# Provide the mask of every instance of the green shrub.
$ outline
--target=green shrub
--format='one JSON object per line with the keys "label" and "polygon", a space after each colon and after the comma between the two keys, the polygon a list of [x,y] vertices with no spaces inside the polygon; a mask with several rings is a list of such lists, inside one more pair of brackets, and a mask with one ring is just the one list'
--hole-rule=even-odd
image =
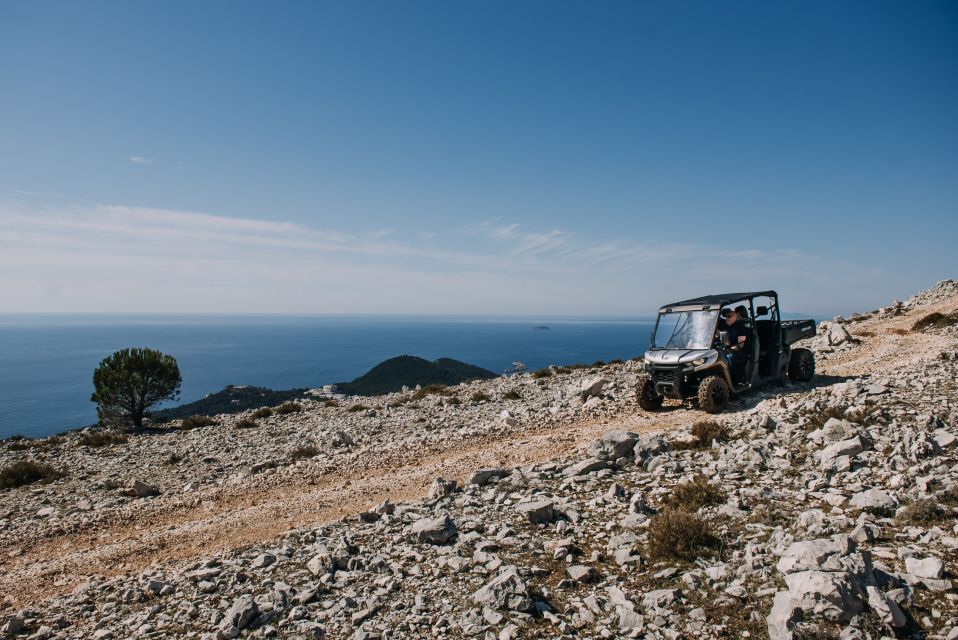
{"label": "green shrub", "polygon": [[301,412],[303,409],[302,405],[296,402],[287,402],[281,405],[280,405],[274,409],[274,413],[278,415],[288,415],[294,413]]}
{"label": "green shrub", "polygon": [[100,362],[93,375],[94,391],[90,399],[97,404],[98,416],[102,424],[141,429],[147,410],[165,400],[172,400],[178,397],[182,379],[175,358],[152,349],[132,348],[118,351]]}
{"label": "green shrub", "polygon": [[66,475],[46,463],[40,463],[30,460],[17,462],[0,468],[0,489],[10,489],[38,482],[49,483]]}
{"label": "green shrub", "polygon": [[603,367],[607,364],[602,360],[596,360],[591,366],[591,368],[598,368]]}
{"label": "green shrub", "polygon": [[502,397],[505,400],[517,400],[521,399],[521,394],[516,390],[511,390],[504,393]]}
{"label": "green shrub", "polygon": [[256,410],[252,413],[250,417],[255,420],[265,419],[271,417],[273,414],[273,410],[268,407],[264,407]]}
{"label": "green shrub", "polygon": [[209,416],[201,415],[195,415],[182,419],[179,429],[184,430],[188,430],[216,425],[219,423]]}
{"label": "green shrub", "polygon": [[245,429],[258,428],[259,424],[255,421],[251,419],[240,419],[235,425],[236,428],[241,429]]}
{"label": "green shrub", "polygon": [[677,509],[668,509],[652,517],[649,523],[647,554],[652,561],[690,561],[706,555],[711,555],[718,549],[720,542],[710,522],[693,513]]}
{"label": "green shrub", "polygon": [[126,435],[108,431],[100,431],[82,434],[78,441],[81,446],[92,447],[98,447],[107,446],[115,444],[123,444],[128,442],[128,438]]}
{"label": "green shrub", "polygon": [[695,512],[705,506],[722,504],[726,498],[722,489],[717,485],[710,483],[704,475],[697,475],[690,480],[675,487],[668,502],[670,506],[677,510]]}
{"label": "green shrub", "polygon": [[292,450],[289,457],[292,462],[295,462],[301,460],[310,459],[320,454],[320,450],[318,448],[312,445],[304,445]]}

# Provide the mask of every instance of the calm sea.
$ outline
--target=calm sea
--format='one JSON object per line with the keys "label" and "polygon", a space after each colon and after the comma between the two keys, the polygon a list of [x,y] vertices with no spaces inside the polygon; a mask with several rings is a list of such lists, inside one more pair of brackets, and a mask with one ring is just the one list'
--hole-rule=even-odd
{"label": "calm sea", "polygon": [[0,315],[0,438],[19,433],[33,438],[96,423],[95,407],[91,401],[93,371],[102,358],[124,347],[150,347],[175,356],[183,378],[180,403],[195,401],[230,384],[263,386],[275,389],[310,387],[353,379],[387,358],[408,353],[432,360],[447,356],[501,373],[518,359],[534,370],[552,364],[572,364],[633,357],[646,351],[651,325],[648,319],[598,320],[570,318],[488,318],[297,316],[52,316]]}

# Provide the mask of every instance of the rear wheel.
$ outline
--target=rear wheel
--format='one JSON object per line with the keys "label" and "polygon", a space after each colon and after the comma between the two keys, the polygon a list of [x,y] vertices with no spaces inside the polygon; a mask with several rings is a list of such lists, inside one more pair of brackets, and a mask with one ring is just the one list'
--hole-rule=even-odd
{"label": "rear wheel", "polygon": [[661,408],[664,400],[663,396],[656,393],[653,380],[650,377],[646,376],[639,381],[636,391],[639,404],[642,409],[648,411],[655,411]]}
{"label": "rear wheel", "polygon": [[789,363],[788,374],[791,379],[799,381],[806,382],[812,379],[815,373],[815,360],[814,355],[810,350],[803,348],[798,348],[791,351]]}
{"label": "rear wheel", "polygon": [[728,403],[730,392],[728,385],[724,378],[713,375],[705,378],[700,382],[698,389],[698,399],[700,408],[709,413],[717,413],[723,409]]}

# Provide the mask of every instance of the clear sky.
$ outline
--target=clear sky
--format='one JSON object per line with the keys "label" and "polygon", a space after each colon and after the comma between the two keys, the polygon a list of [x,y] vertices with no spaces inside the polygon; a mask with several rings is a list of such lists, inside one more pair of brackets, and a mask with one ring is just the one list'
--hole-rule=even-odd
{"label": "clear sky", "polygon": [[958,2],[494,2],[212,2],[6,2],[0,11],[0,312],[309,312],[643,314],[670,300],[723,290],[778,288],[787,309],[825,315],[875,307],[958,274]]}

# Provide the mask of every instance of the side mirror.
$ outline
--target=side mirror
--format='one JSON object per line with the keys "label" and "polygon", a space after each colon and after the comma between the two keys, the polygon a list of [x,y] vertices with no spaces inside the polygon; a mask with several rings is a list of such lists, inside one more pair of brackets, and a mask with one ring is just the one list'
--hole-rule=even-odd
{"label": "side mirror", "polygon": [[764,306],[759,306],[756,310],[756,317],[759,317],[767,315],[768,311],[768,307]]}
{"label": "side mirror", "polygon": [[727,331],[719,331],[719,338],[722,345],[727,347],[730,346],[730,341],[729,336]]}

